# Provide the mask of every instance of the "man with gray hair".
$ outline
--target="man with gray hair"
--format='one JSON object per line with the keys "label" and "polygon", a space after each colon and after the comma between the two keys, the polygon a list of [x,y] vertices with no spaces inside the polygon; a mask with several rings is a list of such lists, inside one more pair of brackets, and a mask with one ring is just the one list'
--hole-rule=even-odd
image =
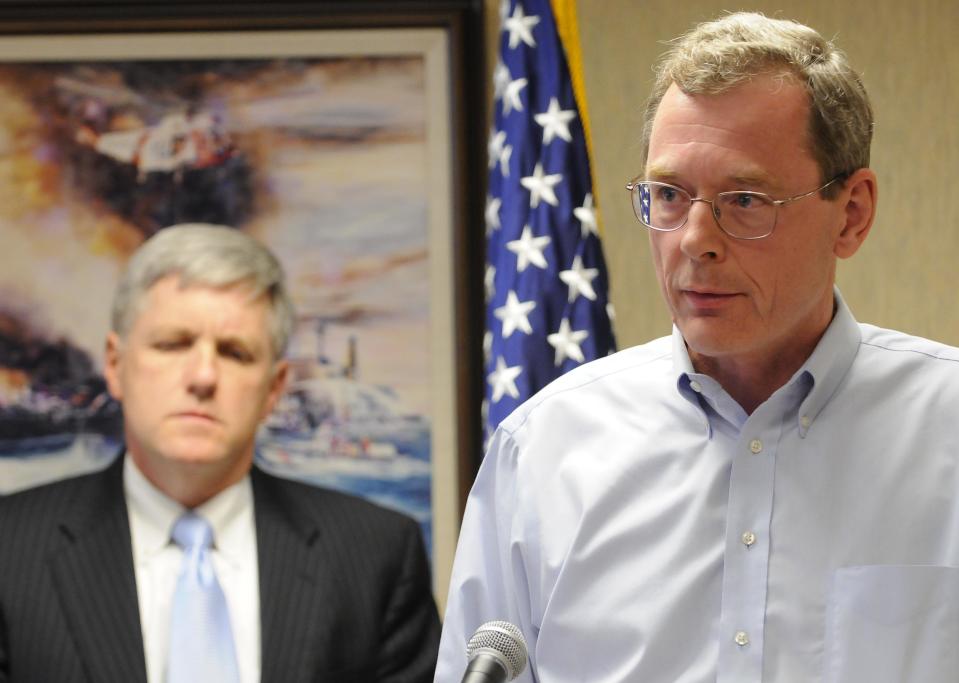
{"label": "man with gray hair", "polygon": [[466,665],[465,640],[486,620],[507,620],[519,627],[529,644],[529,667],[517,680],[550,683],[744,683],[755,682],[894,683],[954,680],[959,664],[959,448],[954,409],[959,403],[959,349],[856,322],[834,284],[837,259],[854,255],[871,229],[877,200],[877,176],[868,168],[873,115],[864,87],[842,52],[805,25],[740,12],[698,26],[673,44],[660,63],[647,111],[639,176],[627,185],[637,220],[647,229],[659,283],[674,323],[672,335],[585,365],[554,382],[508,417],[495,433],[468,502],[453,571],[436,682],[458,681]]}
{"label": "man with gray hair", "polygon": [[253,466],[255,432],[283,391],[289,370],[283,355],[295,319],[280,264],[265,247],[232,228],[195,224],[170,227],[154,235],[133,255],[118,286],[106,348],[105,374],[111,394],[123,404],[126,454],[102,472],[31,489],[0,501],[0,681],[112,682],[121,683],[350,681],[404,683],[431,680],[440,630],[419,526],[411,519],[347,495],[273,477]]}

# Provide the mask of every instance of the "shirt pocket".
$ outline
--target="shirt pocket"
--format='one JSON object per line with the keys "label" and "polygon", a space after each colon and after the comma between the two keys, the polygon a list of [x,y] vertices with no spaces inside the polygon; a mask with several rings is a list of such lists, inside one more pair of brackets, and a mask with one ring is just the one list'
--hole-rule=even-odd
{"label": "shirt pocket", "polygon": [[959,681],[959,567],[878,565],[840,568],[833,576],[827,611],[824,683],[944,683]]}

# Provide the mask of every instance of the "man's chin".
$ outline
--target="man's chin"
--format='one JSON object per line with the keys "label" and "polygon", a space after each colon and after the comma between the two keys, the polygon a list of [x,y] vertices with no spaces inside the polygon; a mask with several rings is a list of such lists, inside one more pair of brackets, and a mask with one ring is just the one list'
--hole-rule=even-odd
{"label": "man's chin", "polygon": [[177,454],[168,456],[165,460],[174,465],[180,465],[186,467],[192,467],[201,468],[212,467],[224,462],[226,460],[223,456],[216,454],[201,454],[191,453],[189,454]]}
{"label": "man's chin", "polygon": [[206,443],[188,443],[186,444],[178,444],[159,454],[163,462],[170,466],[178,466],[194,468],[208,468],[226,465],[230,462],[236,460],[235,456],[229,455],[223,447]]}
{"label": "man's chin", "polygon": [[736,326],[726,321],[714,318],[697,318],[693,320],[686,320],[677,324],[682,334],[690,353],[706,356],[719,357],[742,351],[746,341],[738,337]]}

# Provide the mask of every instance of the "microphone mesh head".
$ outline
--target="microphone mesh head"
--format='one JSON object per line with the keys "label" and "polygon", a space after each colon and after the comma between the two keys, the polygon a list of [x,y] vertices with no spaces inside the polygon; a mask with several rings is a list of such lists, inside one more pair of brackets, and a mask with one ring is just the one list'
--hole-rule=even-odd
{"label": "microphone mesh head", "polygon": [[480,626],[470,639],[467,645],[467,655],[470,660],[476,655],[482,653],[494,655],[506,666],[508,675],[507,680],[511,681],[522,673],[526,666],[527,660],[527,645],[520,629],[511,623],[503,621],[490,621]]}

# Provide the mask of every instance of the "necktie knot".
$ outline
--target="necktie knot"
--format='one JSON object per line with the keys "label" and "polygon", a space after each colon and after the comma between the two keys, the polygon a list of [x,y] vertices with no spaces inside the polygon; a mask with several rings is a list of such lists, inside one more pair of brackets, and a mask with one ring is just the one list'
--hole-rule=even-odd
{"label": "necktie knot", "polygon": [[171,534],[174,542],[186,552],[190,552],[210,548],[213,543],[213,530],[210,524],[202,517],[192,512],[186,512],[176,521]]}

